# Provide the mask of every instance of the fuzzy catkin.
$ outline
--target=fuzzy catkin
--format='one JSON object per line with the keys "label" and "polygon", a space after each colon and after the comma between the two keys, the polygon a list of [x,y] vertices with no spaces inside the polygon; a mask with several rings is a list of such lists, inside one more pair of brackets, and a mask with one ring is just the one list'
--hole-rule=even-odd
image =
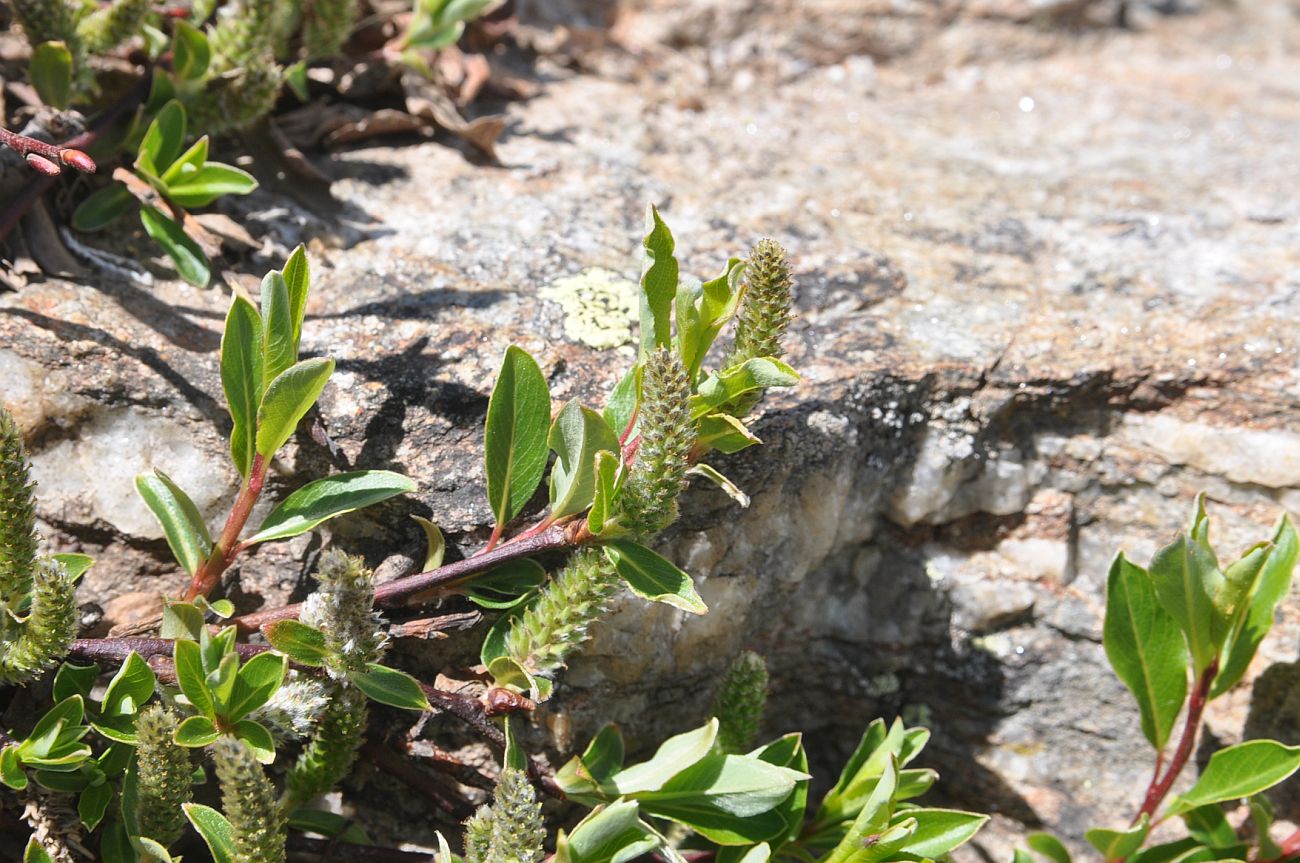
{"label": "fuzzy catkin", "polygon": [[235,863],[284,863],[286,856],[287,823],[285,814],[279,804],[274,787],[245,743],[229,737],[222,737],[212,746],[217,776],[221,789],[224,814],[231,824]]}
{"label": "fuzzy catkin", "polygon": [[541,806],[525,773],[519,769],[505,768],[499,777],[492,804],[480,807],[465,824],[465,859],[470,863],[539,863],[545,855],[544,844],[546,834],[541,813]]}
{"label": "fuzzy catkin", "polygon": [[152,5],[151,0],[115,0],[110,5],[93,11],[78,23],[77,32],[85,48],[92,52],[104,52],[114,48],[141,32]]}
{"label": "fuzzy catkin", "polygon": [[322,555],[316,576],[320,586],[305,600],[300,616],[300,621],[322,630],[325,634],[326,667],[332,677],[341,678],[352,672],[364,671],[368,663],[379,661],[386,649],[387,643],[382,616],[372,610],[374,595],[373,574],[360,559],[336,550],[331,550]]}
{"label": "fuzzy catkin", "polygon": [[285,777],[285,802],[291,806],[307,802],[331,790],[349,772],[364,737],[368,714],[366,697],[353,687],[338,685],[331,694],[329,702],[317,724],[314,735]]}
{"label": "fuzzy catkin", "polygon": [[599,549],[585,548],[574,553],[566,564],[545,587],[537,600],[512,625],[506,639],[506,654],[531,673],[548,676],[562,668],[568,656],[589,637],[589,627],[603,612],[616,584],[614,569]]}
{"label": "fuzzy catkin", "polygon": [[52,667],[65,655],[77,632],[77,611],[74,599],[75,586],[60,563],[47,557],[36,564],[31,589],[32,600],[29,615],[20,628],[18,636],[4,647],[4,653],[0,657],[0,684],[25,684]]}
{"label": "fuzzy catkin", "polygon": [[155,703],[141,711],[135,725],[138,741],[136,752],[138,776],[138,794],[137,815],[140,834],[167,846],[180,837],[187,822],[181,807],[192,799],[192,781],[193,767],[189,750],[174,743],[173,736],[179,724],[175,713]]}
{"label": "fuzzy catkin", "polygon": [[30,481],[29,466],[20,431],[11,414],[0,405],[0,604],[11,605],[27,592],[35,563],[39,538],[35,529],[35,515],[33,493],[34,483]]}
{"label": "fuzzy catkin", "polygon": [[302,34],[304,52],[307,60],[329,59],[337,56],[351,32],[357,16],[358,6],[356,0],[306,0],[303,7]]}
{"label": "fuzzy catkin", "polygon": [[754,358],[767,357],[779,359],[784,353],[781,340],[789,324],[792,295],[792,282],[784,248],[774,240],[762,239],[752,248],[745,271],[746,286],[737,320],[737,329],[733,348],[726,365],[737,365]]}
{"label": "fuzzy catkin", "polygon": [[74,5],[66,0],[13,0],[12,6],[18,20],[22,25],[29,42],[34,47],[46,41],[64,41],[72,50],[76,35],[76,13]]}
{"label": "fuzzy catkin", "polygon": [[729,667],[715,700],[713,714],[719,721],[717,743],[723,752],[730,754],[741,754],[751,750],[761,726],[767,698],[768,672],[764,658],[751,651],[744,651]]}
{"label": "fuzzy catkin", "polygon": [[640,412],[640,439],[633,468],[619,497],[620,523],[637,535],[648,536],[659,532],[675,520],[677,513],[677,498],[684,486],[689,454],[694,440],[689,408],[690,384],[684,367],[675,353],[661,347],[647,358],[643,374]]}

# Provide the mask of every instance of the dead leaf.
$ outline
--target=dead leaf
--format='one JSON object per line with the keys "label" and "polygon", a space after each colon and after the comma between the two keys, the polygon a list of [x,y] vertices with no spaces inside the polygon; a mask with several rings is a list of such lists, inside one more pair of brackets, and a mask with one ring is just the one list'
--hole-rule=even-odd
{"label": "dead leaf", "polygon": [[261,244],[244,228],[236,221],[225,215],[218,213],[195,214],[194,219],[206,230],[219,238],[226,247],[234,249],[239,248],[250,250],[256,250],[261,248]]}

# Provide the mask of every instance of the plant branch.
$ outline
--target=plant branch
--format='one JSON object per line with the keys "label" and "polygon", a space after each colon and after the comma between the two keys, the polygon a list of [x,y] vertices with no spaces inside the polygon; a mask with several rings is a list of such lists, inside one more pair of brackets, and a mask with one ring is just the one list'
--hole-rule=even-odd
{"label": "plant branch", "polygon": [[267,465],[262,454],[256,454],[247,478],[232,508],[222,532],[210,555],[196,570],[185,598],[188,603],[201,596],[206,598],[217,585],[223,572],[230,566],[240,549],[240,537],[265,484]]}
{"label": "plant branch", "polygon": [[458,821],[462,821],[472,814],[474,808],[463,800],[457,800],[448,795],[446,788],[434,778],[389,748],[374,741],[370,741],[363,746],[362,753],[382,770],[429,799],[439,808]]}
{"label": "plant branch", "polygon": [[[86,131],[64,143],[64,148],[71,150],[83,150],[92,146],[108,128],[145,98],[151,88],[152,74],[145,74],[139,82],[116,102],[97,117]],[[53,176],[44,175],[33,179],[20,192],[7,202],[0,214],[0,241],[4,240],[35,201],[49,189],[53,182]]]}
{"label": "plant branch", "polygon": [[[432,570],[405,576],[375,587],[375,606],[389,608],[418,603],[427,598],[426,594],[436,594],[452,589],[505,562],[549,551],[565,549],[581,543],[583,532],[577,528],[586,523],[580,521],[564,526],[554,526],[532,537],[508,543],[462,560],[447,564]],[[302,604],[296,603],[239,616],[230,620],[243,631],[251,632],[278,620],[298,618]]]}
{"label": "plant branch", "polygon": [[85,173],[94,173],[97,166],[90,156],[79,149],[49,143],[0,127],[0,146],[6,147],[23,157],[32,168],[47,176],[58,176],[62,171],[62,166],[66,165]]}

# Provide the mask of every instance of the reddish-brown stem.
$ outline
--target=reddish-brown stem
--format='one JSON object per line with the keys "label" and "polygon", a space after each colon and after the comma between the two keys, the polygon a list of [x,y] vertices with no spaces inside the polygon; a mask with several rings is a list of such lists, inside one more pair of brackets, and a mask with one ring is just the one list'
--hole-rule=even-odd
{"label": "reddish-brown stem", "polygon": [[[576,544],[579,533],[575,528],[576,522],[565,526],[553,526],[542,533],[517,542],[513,542],[459,561],[443,565],[436,569],[400,578],[377,586],[375,592],[375,606],[394,607],[403,605],[412,597],[432,591],[446,591],[506,561],[532,556],[547,551],[562,549]],[[274,621],[298,617],[301,604],[293,604],[237,617],[230,621],[244,631],[254,631]]]}
{"label": "reddish-brown stem", "polygon": [[[137,84],[112,106],[96,118],[88,130],[64,143],[64,148],[70,150],[83,150],[90,147],[108,128],[127,112],[133,109],[149,92],[152,76],[146,73]],[[50,188],[54,178],[47,175],[34,178],[16,195],[7,201],[0,215],[0,241],[4,240],[35,201]]]}
{"label": "reddish-brown stem", "polygon": [[1200,727],[1209,692],[1219,666],[1215,660],[1197,679],[1189,700],[1182,733],[1178,744],[1161,777],[1158,763],[1142,805],[1134,819],[1135,824],[1144,814],[1154,820],[1156,812],[1191,757]]}
{"label": "reddish-brown stem", "polygon": [[640,404],[638,403],[634,407],[626,426],[619,438],[620,445],[625,445],[636,426],[639,415]]}
{"label": "reddish-brown stem", "polygon": [[258,454],[254,459],[247,478],[232,508],[222,532],[210,555],[196,570],[185,598],[189,602],[200,596],[207,597],[218,583],[222,574],[231,564],[241,549],[240,536],[263,489],[266,476],[266,463],[262,455]]}
{"label": "reddish-brown stem", "polygon": [[487,553],[493,550],[502,537],[504,529],[504,522],[498,521],[495,525],[493,530],[484,548],[474,556],[479,556]]}
{"label": "reddish-brown stem", "polygon": [[46,175],[52,176],[60,174],[62,166],[67,165],[85,173],[95,173],[96,165],[91,157],[79,149],[52,144],[0,127],[0,145],[8,148],[22,156],[37,170]]}

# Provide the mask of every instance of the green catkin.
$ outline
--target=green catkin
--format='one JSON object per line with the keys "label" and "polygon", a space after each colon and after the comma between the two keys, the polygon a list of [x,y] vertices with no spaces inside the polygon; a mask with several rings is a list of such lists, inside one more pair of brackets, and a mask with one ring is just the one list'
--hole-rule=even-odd
{"label": "green catkin", "polygon": [[284,863],[286,856],[285,846],[287,837],[286,817],[278,802],[274,786],[245,744],[231,737],[222,737],[212,746],[217,776],[221,789],[224,814],[231,824],[235,863]]}
{"label": "green catkin", "polygon": [[352,31],[358,11],[357,0],[305,0],[303,8],[302,35],[304,52],[307,60],[326,59],[336,57]]}
{"label": "green catkin", "polygon": [[18,636],[2,646],[5,652],[0,657],[0,684],[25,684],[57,664],[66,653],[77,632],[77,611],[74,598],[75,586],[60,563],[52,559],[44,559],[36,564],[32,581],[30,613],[28,617],[18,628]]}
{"label": "green catkin", "polygon": [[0,406],[0,604],[10,606],[27,593],[35,562],[39,538],[35,528],[34,485],[30,479],[28,460],[16,422],[8,411]]}
{"label": "green catkin", "polygon": [[104,52],[114,48],[141,32],[152,5],[151,0],[115,0],[110,5],[93,11],[78,23],[77,32],[85,48],[92,52]]}
{"label": "green catkin", "polygon": [[539,863],[545,855],[544,844],[546,834],[541,813],[541,806],[525,773],[519,769],[506,768],[501,773],[494,794],[493,804],[481,807],[465,824],[465,857],[468,863]]}
{"label": "green catkin", "polygon": [[719,721],[717,744],[722,751],[729,754],[743,754],[751,749],[760,730],[767,698],[768,672],[764,659],[754,652],[744,651],[729,667],[714,702],[713,714]]}
{"label": "green catkin", "polygon": [[137,813],[140,835],[150,838],[166,846],[177,840],[183,832],[186,822],[182,806],[192,800],[192,781],[193,767],[189,750],[174,743],[173,736],[178,726],[178,717],[171,711],[156,703],[141,711],[135,725],[138,741],[136,752],[138,776],[138,796]]}
{"label": "green catkin", "polygon": [[751,251],[745,271],[746,286],[738,315],[735,342],[726,366],[738,365],[750,359],[762,357],[781,358],[784,353],[781,342],[790,320],[792,282],[785,251],[779,243],[770,239],[759,240]]}
{"label": "green catkin", "polygon": [[259,59],[274,47],[279,29],[277,22],[282,13],[278,11],[279,0],[241,0],[221,9],[216,25],[209,31],[209,41],[215,70],[221,72],[243,67]]}
{"label": "green catkin", "polygon": [[647,359],[643,373],[641,406],[639,411],[640,437],[633,468],[619,497],[621,511],[620,523],[635,534],[646,536],[657,533],[669,525],[677,516],[677,498],[684,485],[689,455],[694,439],[689,408],[690,384],[685,370],[676,354],[660,347]]}
{"label": "green catkin", "polygon": [[351,672],[365,671],[368,663],[376,662],[384,655],[387,645],[382,616],[372,610],[374,595],[373,574],[360,559],[336,550],[331,550],[322,555],[316,576],[320,586],[305,600],[300,616],[300,621],[322,630],[325,635],[326,666],[331,676],[339,680]]}
{"label": "green catkin", "polygon": [[464,857],[467,863],[486,863],[490,858],[493,821],[493,813],[491,805],[485,805],[479,807],[476,811],[465,823],[464,838]]}
{"label": "green catkin", "polygon": [[355,759],[357,750],[363,741],[368,715],[366,697],[353,687],[338,685],[333,692],[310,741],[286,776],[283,802],[289,808],[305,803],[331,790],[349,771]]}
{"label": "green catkin", "polygon": [[531,673],[548,676],[552,675],[565,665],[566,658],[589,637],[589,627],[604,611],[617,583],[613,567],[599,549],[585,548],[576,552],[542,591],[538,599],[512,625],[506,639],[506,654]]}
{"label": "green catkin", "polygon": [[33,47],[48,41],[65,41],[71,51],[76,38],[76,7],[67,0],[13,0],[12,6],[18,20],[22,25],[29,42]]}

